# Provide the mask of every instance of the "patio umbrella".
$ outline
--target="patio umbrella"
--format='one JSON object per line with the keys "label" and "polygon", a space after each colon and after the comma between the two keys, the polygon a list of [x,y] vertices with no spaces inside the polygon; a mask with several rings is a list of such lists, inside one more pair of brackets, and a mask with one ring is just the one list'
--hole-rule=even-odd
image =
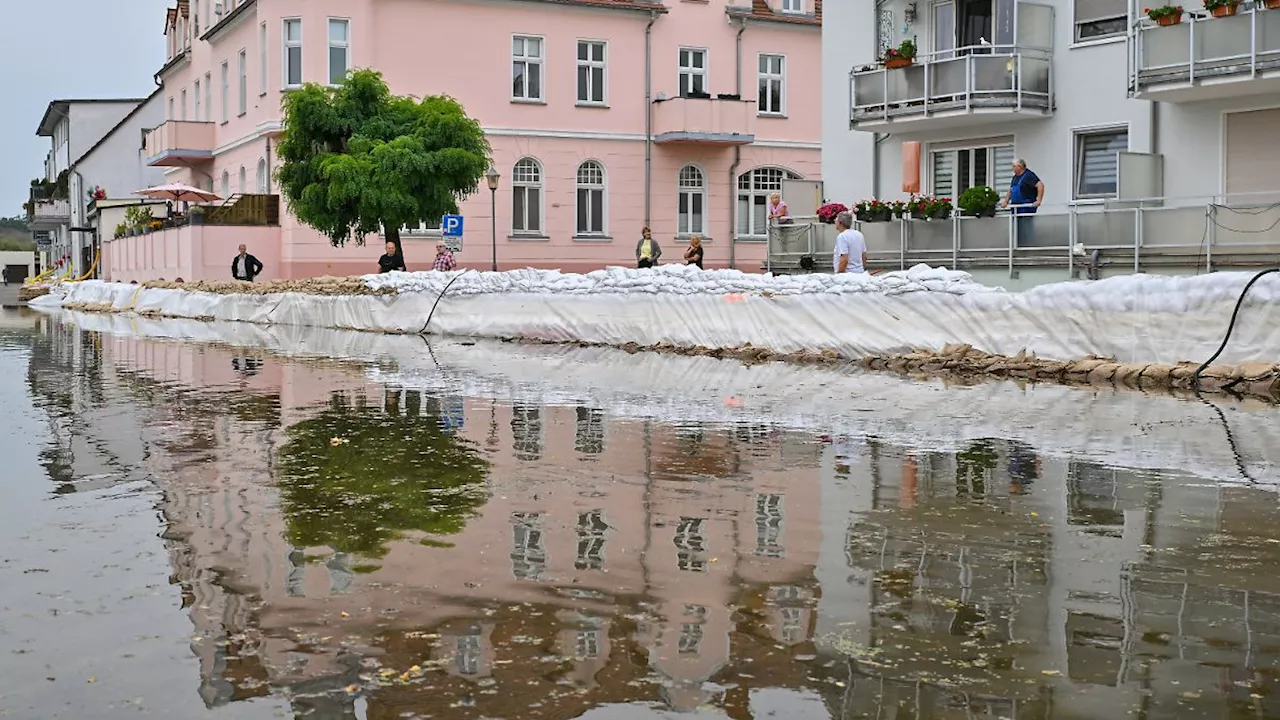
{"label": "patio umbrella", "polygon": [[202,190],[193,186],[178,183],[157,186],[137,191],[135,194],[150,198],[169,200],[177,202],[192,202],[196,203],[220,200],[220,196],[212,192]]}

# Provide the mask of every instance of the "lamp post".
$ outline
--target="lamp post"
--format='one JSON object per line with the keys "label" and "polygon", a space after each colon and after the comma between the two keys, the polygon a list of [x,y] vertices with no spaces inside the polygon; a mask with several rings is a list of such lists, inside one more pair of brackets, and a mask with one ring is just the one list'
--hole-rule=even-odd
{"label": "lamp post", "polygon": [[491,192],[491,229],[492,259],[491,270],[495,272],[498,270],[497,259],[496,230],[496,192],[498,188],[500,179],[500,175],[494,166],[490,165],[485,177],[489,188]]}

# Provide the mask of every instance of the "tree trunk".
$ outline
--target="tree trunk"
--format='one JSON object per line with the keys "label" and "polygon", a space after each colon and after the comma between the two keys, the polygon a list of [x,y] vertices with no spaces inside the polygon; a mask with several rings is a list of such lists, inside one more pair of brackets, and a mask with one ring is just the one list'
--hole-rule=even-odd
{"label": "tree trunk", "polygon": [[400,237],[399,227],[394,228],[384,224],[384,235],[387,242],[391,242],[395,244],[397,252],[403,260],[404,255]]}

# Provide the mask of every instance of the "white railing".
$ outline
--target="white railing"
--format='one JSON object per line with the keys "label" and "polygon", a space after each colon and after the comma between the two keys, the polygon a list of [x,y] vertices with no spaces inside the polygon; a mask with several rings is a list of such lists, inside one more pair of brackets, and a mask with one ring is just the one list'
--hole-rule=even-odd
{"label": "white railing", "polygon": [[71,208],[69,200],[35,200],[32,204],[32,221],[61,222],[69,221],[71,214]]}
{"label": "white railing", "polygon": [[[898,220],[856,223],[867,240],[869,258],[875,266],[905,269],[918,262],[954,267],[1005,266],[1011,274],[1018,266],[1065,267],[1069,274],[1088,262],[1094,250],[1102,251],[1111,266],[1121,261],[1139,273],[1144,261],[1212,271],[1228,255],[1232,263],[1270,262],[1280,253],[1280,193],[1255,193],[1226,196],[1138,199],[1095,204],[1042,205],[1035,214],[1015,214],[1007,209],[990,218],[956,216],[935,220]],[[830,227],[807,222],[806,240],[787,249],[770,234],[768,269],[794,270],[802,253],[813,258],[816,271],[829,271]]]}
{"label": "white railing", "polygon": [[1248,1],[1238,5],[1236,15],[1215,18],[1208,11],[1185,12],[1179,24],[1162,26],[1146,18],[1139,6],[1133,5],[1133,17],[1138,18],[1130,28],[1130,92],[1135,93],[1152,86],[1168,83],[1192,84],[1215,77],[1240,76],[1251,78],[1270,70],[1280,70],[1280,11],[1269,11],[1259,2]]}
{"label": "white railing", "polygon": [[887,69],[883,67],[855,70],[851,74],[851,119],[853,123],[909,117],[926,117],[939,112],[972,111],[976,108],[1006,108],[1012,111],[1027,109],[1050,111],[1053,106],[1052,50],[1011,46],[981,45],[917,55],[915,63],[905,68]]}

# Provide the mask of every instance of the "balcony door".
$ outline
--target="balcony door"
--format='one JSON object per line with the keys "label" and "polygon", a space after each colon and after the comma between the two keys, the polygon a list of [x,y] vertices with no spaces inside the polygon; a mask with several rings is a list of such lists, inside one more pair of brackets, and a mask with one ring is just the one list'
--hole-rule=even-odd
{"label": "balcony door", "polygon": [[956,7],[954,2],[940,2],[933,5],[933,49],[936,59],[941,60],[953,57],[957,39],[956,26]]}
{"label": "balcony door", "polygon": [[[986,45],[1013,45],[1016,41],[1014,30],[1015,24],[1016,0],[956,0],[934,5],[934,49],[944,51],[956,48],[974,48]],[[959,54],[964,54],[973,50],[961,50]]]}

